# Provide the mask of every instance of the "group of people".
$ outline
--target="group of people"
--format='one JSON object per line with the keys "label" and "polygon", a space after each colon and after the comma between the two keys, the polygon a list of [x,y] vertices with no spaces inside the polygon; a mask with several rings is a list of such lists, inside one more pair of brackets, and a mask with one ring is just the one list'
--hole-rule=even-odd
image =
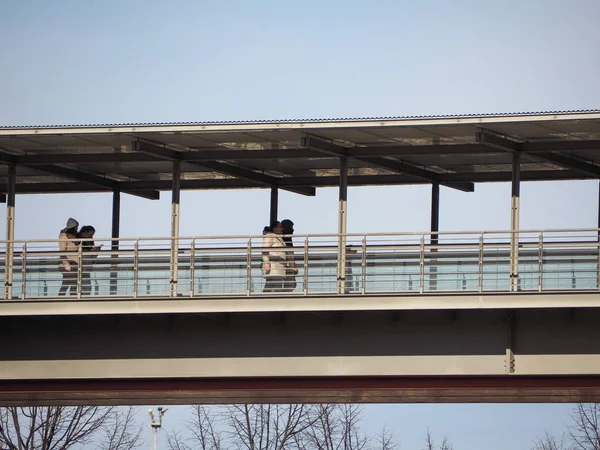
{"label": "group of people", "polygon": [[[59,266],[59,270],[62,276],[62,283],[58,293],[61,296],[76,292],[79,271],[81,274],[81,295],[91,295],[91,273],[93,262],[102,246],[96,246],[93,240],[95,232],[94,226],[88,225],[82,226],[80,230],[78,220],[69,217],[65,228],[59,234],[59,249],[61,253]],[[296,278],[298,271],[294,256],[292,236],[294,232],[294,224],[289,218],[281,221],[275,221],[263,229],[263,237],[262,268],[265,279],[264,292],[292,292],[297,286]],[[80,248],[83,254],[80,262],[79,255]],[[351,268],[349,274],[352,282]]]}
{"label": "group of people", "polygon": [[294,257],[292,237],[294,230],[294,224],[289,218],[281,221],[274,221],[271,225],[264,228],[263,233],[264,236],[262,244],[263,249],[262,258],[262,268],[265,279],[265,283],[263,292],[291,292],[297,287],[296,276],[298,272]]}
{"label": "group of people", "polygon": [[[62,283],[58,294],[62,296],[76,292],[79,269],[79,264],[81,264],[81,291],[82,295],[91,295],[91,279],[90,275],[93,261],[97,255],[92,252],[98,252],[102,246],[96,246],[93,240],[95,232],[95,228],[90,225],[82,226],[80,230],[78,220],[69,217],[65,228],[59,233],[59,250],[61,253],[59,266],[59,270],[62,276]],[[79,262],[78,254],[80,246],[84,254]]]}
{"label": "group of people", "polygon": [[[263,229],[263,239],[262,268],[265,279],[264,292],[293,292],[297,285],[296,278],[298,271],[294,255],[292,238],[294,223],[289,219],[274,222]],[[346,247],[346,264],[344,284],[344,293],[347,294],[359,292],[359,284],[353,273],[352,263],[358,251],[351,245]]]}

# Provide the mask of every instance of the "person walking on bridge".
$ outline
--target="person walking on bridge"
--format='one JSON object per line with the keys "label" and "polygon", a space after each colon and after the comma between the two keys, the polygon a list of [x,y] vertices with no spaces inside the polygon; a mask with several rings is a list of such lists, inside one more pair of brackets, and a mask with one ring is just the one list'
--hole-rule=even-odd
{"label": "person walking on bridge", "polygon": [[78,243],[75,239],[77,238],[79,224],[77,220],[69,218],[65,228],[59,233],[59,245],[60,257],[59,270],[62,276],[62,282],[57,295],[61,296],[67,295],[68,291],[76,290],[78,271]]}
{"label": "person walking on bridge", "polygon": [[83,254],[81,265],[82,265],[81,276],[81,287],[82,295],[90,295],[92,291],[91,278],[91,271],[93,267],[94,261],[98,255],[97,252],[101,249],[102,245],[96,246],[93,240],[95,233],[95,228],[90,225],[82,226],[78,234],[78,238],[82,240],[80,243]]}
{"label": "person walking on bridge", "polygon": [[263,292],[280,292],[284,290],[284,282],[288,265],[288,253],[286,250],[286,244],[282,238],[283,228],[282,224],[278,221],[274,221],[270,226],[266,227],[263,231],[264,238],[262,244],[263,250],[262,255],[263,267],[262,267],[265,278],[265,284]]}
{"label": "person walking on bridge", "polygon": [[291,292],[297,287],[296,277],[298,270],[295,260],[292,236],[294,232],[294,224],[292,220],[288,219],[285,219],[280,222],[283,228],[283,240],[288,248],[287,253],[287,258],[286,276],[284,282],[284,292]]}

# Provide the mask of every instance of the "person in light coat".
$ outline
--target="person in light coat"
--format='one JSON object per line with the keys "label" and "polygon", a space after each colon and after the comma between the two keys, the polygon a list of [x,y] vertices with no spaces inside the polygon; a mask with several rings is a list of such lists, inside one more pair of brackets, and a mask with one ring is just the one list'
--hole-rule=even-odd
{"label": "person in light coat", "polygon": [[69,218],[65,228],[59,233],[59,245],[60,257],[59,270],[62,276],[62,282],[57,295],[62,296],[67,294],[69,290],[75,294],[77,284],[78,268],[78,252],[79,242],[75,240],[77,238],[79,223],[74,218]]}
{"label": "person in light coat", "polygon": [[282,237],[283,227],[279,221],[275,221],[269,227],[265,227],[263,234],[264,236],[262,244],[263,249],[262,258],[263,265],[262,267],[265,278],[265,284],[263,292],[280,292],[284,290],[284,285],[288,263],[288,253],[286,250],[287,246]]}

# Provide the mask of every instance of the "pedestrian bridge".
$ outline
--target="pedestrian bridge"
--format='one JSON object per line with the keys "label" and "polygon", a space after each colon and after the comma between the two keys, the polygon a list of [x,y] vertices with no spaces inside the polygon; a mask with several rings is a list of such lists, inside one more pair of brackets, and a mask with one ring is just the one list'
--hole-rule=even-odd
{"label": "pedestrian bridge", "polygon": [[[520,181],[600,179],[600,111],[575,111],[463,116],[31,127],[0,127],[0,201],[6,201],[6,241],[2,243],[5,290],[0,300],[0,404],[62,404],[290,402],[401,402],[600,401],[599,274],[599,230],[520,231]],[[269,223],[279,218],[279,190],[312,197],[323,187],[338,187],[338,235],[295,235],[293,251],[298,270],[293,291],[263,293],[262,236],[179,237],[182,189],[270,189]],[[58,297],[61,276],[57,241],[14,241],[17,193],[111,192],[112,196],[111,236],[97,255],[79,250],[75,287],[69,297]],[[431,184],[431,233],[347,235],[348,186],[386,186],[408,184]],[[511,181],[510,232],[439,233],[440,187],[473,193],[476,183]],[[121,194],[156,200],[162,190],[171,192],[171,238],[120,239]]]}
{"label": "pedestrian bridge", "polygon": [[[2,404],[75,404],[285,402],[505,402],[600,401],[600,341],[597,330],[600,317],[598,229],[503,232],[294,236],[294,256],[299,270],[296,288],[290,292],[263,293],[261,236],[211,237],[106,240],[90,268],[92,295],[83,295],[81,268],[73,295],[60,298],[57,241],[3,242],[4,249],[13,261],[2,265],[8,281],[0,307],[0,333],[5,344],[0,347],[0,400]],[[77,258],[90,257],[80,251]]]}

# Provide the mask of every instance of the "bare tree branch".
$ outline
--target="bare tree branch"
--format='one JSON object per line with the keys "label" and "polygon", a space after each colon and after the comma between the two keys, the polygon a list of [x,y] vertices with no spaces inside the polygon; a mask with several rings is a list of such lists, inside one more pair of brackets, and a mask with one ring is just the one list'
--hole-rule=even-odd
{"label": "bare tree branch", "polygon": [[237,449],[256,450],[287,450],[301,447],[305,448],[300,435],[313,423],[313,407],[309,405],[233,405],[227,408],[227,423],[230,428],[228,434],[231,441]]}
{"label": "bare tree branch", "polygon": [[388,430],[386,426],[384,426],[381,431],[381,433],[377,436],[375,440],[376,446],[373,450],[398,450],[400,445],[395,439],[393,431]]}
{"label": "bare tree branch", "polygon": [[429,426],[427,429],[425,441],[425,449],[423,450],[434,450],[434,444],[432,434],[429,428]]}
{"label": "bare tree branch", "polygon": [[543,437],[536,439],[532,448],[532,450],[570,450],[574,448],[567,445],[564,434],[561,436],[560,440],[546,431]]}
{"label": "bare tree branch", "polygon": [[[0,409],[0,447],[7,448],[11,450],[66,450],[76,445],[83,445],[89,443],[99,430],[105,426],[113,408],[87,407],[6,407]],[[109,450],[123,450],[127,447],[120,447]]]}
{"label": "bare tree branch", "polygon": [[590,403],[588,404],[578,404],[575,409],[572,415],[573,424],[569,428],[569,435],[572,441],[574,448],[582,450],[600,450],[600,404],[596,403]]}
{"label": "bare tree branch", "polygon": [[[167,445],[170,450],[323,450],[398,450],[399,446],[391,432],[384,428],[379,436],[369,437],[360,428],[362,408],[356,405],[308,405],[300,404],[288,405],[245,404],[219,407],[192,406],[193,418],[187,425],[187,432],[171,432],[167,434]],[[441,450],[452,450],[449,445]]]}
{"label": "bare tree branch", "polygon": [[360,430],[361,408],[355,405],[317,405],[316,410],[316,418],[311,426],[306,431],[306,435],[307,443],[313,448],[317,450],[365,450],[368,446],[370,439]]}
{"label": "bare tree branch", "polygon": [[170,450],[190,450],[193,448],[186,444],[185,440],[182,435],[178,432],[167,432],[166,437],[167,441],[167,445]]}
{"label": "bare tree branch", "polygon": [[439,447],[440,450],[452,450],[453,448],[451,443],[450,442],[448,437],[446,436],[443,437],[442,442]]}
{"label": "bare tree branch", "polygon": [[141,437],[142,429],[141,425],[137,424],[135,418],[135,409],[131,406],[125,409],[113,409],[108,415],[106,424],[104,428],[104,439],[98,447],[101,450],[132,450],[142,445]]}

